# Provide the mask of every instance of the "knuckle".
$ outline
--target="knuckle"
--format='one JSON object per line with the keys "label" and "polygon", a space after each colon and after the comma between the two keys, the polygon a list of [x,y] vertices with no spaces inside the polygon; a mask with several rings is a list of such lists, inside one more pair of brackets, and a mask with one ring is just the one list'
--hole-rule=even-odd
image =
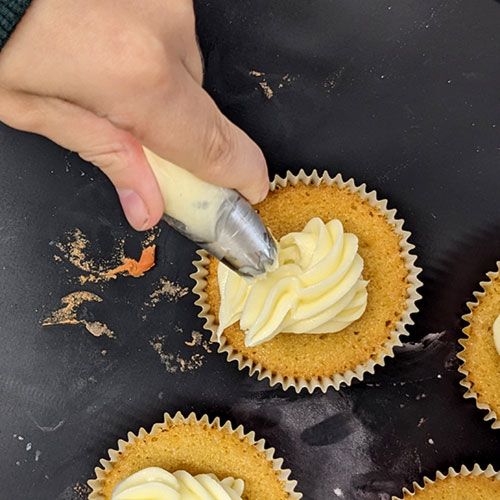
{"label": "knuckle", "polygon": [[129,151],[125,144],[118,142],[116,143],[108,144],[104,147],[86,151],[82,151],[78,153],[80,157],[86,161],[90,162],[97,166],[106,172],[112,171],[126,167],[128,163]]}
{"label": "knuckle", "polygon": [[[129,53],[124,56],[126,61],[128,61],[128,69],[124,68],[128,73],[128,77],[132,79],[132,82],[138,85],[142,88],[144,85],[155,88],[164,85],[168,80],[168,62],[163,45],[157,39],[149,39],[147,40],[138,40],[136,44],[128,49]],[[134,66],[130,72],[130,61],[134,61]]]}
{"label": "knuckle", "polygon": [[214,175],[224,172],[230,164],[233,158],[234,154],[233,136],[230,124],[227,120],[221,117],[216,122],[213,126],[208,128],[205,145],[205,159],[211,166]]}

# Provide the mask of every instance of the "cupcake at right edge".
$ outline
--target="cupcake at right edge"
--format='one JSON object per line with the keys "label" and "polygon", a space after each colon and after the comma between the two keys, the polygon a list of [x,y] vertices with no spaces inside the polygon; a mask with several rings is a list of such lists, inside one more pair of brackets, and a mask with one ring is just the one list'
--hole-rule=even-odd
{"label": "cupcake at right edge", "polygon": [[414,482],[411,490],[405,488],[401,497],[392,496],[392,500],[485,500],[491,500],[500,498],[500,473],[495,470],[492,465],[488,465],[485,470],[477,464],[470,470],[463,465],[458,472],[450,466],[446,475],[438,471],[434,481],[428,477],[424,477],[422,484]]}
{"label": "cupcake at right edge", "polygon": [[462,330],[467,337],[458,341],[463,348],[458,357],[462,363],[459,370],[465,377],[460,383],[466,388],[465,398],[474,398],[479,409],[488,411],[483,420],[492,421],[491,428],[500,430],[500,423],[498,419],[500,412],[500,388],[497,383],[500,376],[500,261],[497,261],[497,270],[487,273],[488,280],[480,283],[482,290],[474,292],[475,301],[466,303],[470,311],[462,318],[467,322],[467,326]]}

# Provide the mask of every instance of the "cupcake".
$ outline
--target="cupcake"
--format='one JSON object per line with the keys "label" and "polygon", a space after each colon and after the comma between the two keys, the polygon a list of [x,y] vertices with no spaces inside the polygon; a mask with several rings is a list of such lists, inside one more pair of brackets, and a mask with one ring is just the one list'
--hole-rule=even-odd
{"label": "cupcake", "polygon": [[202,308],[199,316],[205,319],[205,327],[212,332],[212,340],[220,343],[219,352],[226,352],[229,361],[236,361],[240,369],[248,368],[251,374],[257,373],[259,379],[268,379],[271,385],[281,384],[284,389],[294,387],[296,391],[320,389],[324,391],[331,386],[337,389],[344,383],[348,385],[355,379],[361,380],[366,372],[373,373],[375,366],[384,364],[385,357],[392,356],[394,347],[401,344],[400,336],[407,335],[406,327],[413,323],[410,316],[417,310],[415,303],[420,297],[417,290],[421,284],[417,276],[420,271],[415,265],[416,258],[411,252],[414,247],[408,241],[409,233],[403,230],[403,221],[396,218],[396,210],[387,210],[387,201],[377,199],[375,192],[367,192],[364,185],[357,187],[352,179],[345,183],[339,175],[332,179],[325,171],[320,177],[315,170],[310,176],[301,171],[296,176],[289,173],[285,178],[276,177],[267,198],[255,207],[264,222],[278,242],[280,265],[268,273],[266,279],[248,284],[205,252],[199,251],[201,260],[195,262],[196,271],[192,276],[196,283],[193,291],[200,297],[195,303]]}
{"label": "cupcake", "polygon": [[256,440],[253,432],[246,434],[241,426],[234,429],[228,421],[223,426],[218,418],[211,422],[206,415],[199,419],[192,413],[186,419],[178,412],[173,418],[166,413],[163,422],[154,425],[150,432],[140,429],[137,435],[128,432],[127,441],[118,440],[118,450],[109,450],[109,459],[101,459],[101,466],[95,469],[96,479],[90,480],[88,484],[92,491],[88,500],[133,500],[169,493],[180,500],[193,497],[181,495],[187,490],[198,492],[199,497],[213,500],[261,500],[266,497],[275,500],[300,499],[302,495],[295,491],[296,482],[289,480],[290,471],[282,468],[283,459],[274,459],[274,449],[265,447],[265,440]]}
{"label": "cupcake", "polygon": [[497,270],[487,274],[488,280],[480,283],[482,290],[474,293],[475,301],[467,303],[470,312],[463,317],[467,324],[463,331],[467,337],[459,341],[463,349],[457,356],[462,362],[459,371],[465,376],[461,383],[466,389],[465,398],[475,398],[478,409],[487,410],[484,420],[492,422],[491,426],[495,429],[500,428],[498,417],[500,413],[500,389],[497,384],[500,376],[500,260],[497,264]]}
{"label": "cupcake", "polygon": [[500,474],[495,471],[490,464],[484,471],[476,463],[471,471],[464,466],[461,467],[459,473],[450,467],[447,474],[445,475],[438,471],[434,481],[426,477],[424,477],[422,486],[414,481],[412,491],[404,488],[402,497],[392,497],[393,500],[407,500],[411,499],[420,500],[456,500],[460,499],[475,500],[495,499],[500,497]]}

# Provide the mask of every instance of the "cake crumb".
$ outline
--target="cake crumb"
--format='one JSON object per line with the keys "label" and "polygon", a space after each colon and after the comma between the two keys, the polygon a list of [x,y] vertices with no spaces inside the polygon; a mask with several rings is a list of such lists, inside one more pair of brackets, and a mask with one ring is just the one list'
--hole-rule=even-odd
{"label": "cake crumb", "polygon": [[203,340],[203,335],[199,332],[195,330],[193,330],[191,334],[193,340],[189,341],[185,341],[185,345],[192,347],[197,346],[201,346],[207,353],[211,353],[212,351],[209,346],[209,342],[205,340]]}
{"label": "cake crumb", "polygon": [[150,300],[145,305],[152,307],[154,307],[164,298],[169,302],[177,302],[181,298],[189,293],[189,287],[182,287],[178,284],[169,280],[165,276],[159,280],[156,286],[158,287],[149,295]]}
{"label": "cake crumb", "polygon": [[262,88],[267,99],[271,99],[274,95],[274,93],[270,86],[269,85],[264,79],[263,81],[259,82],[260,87]]}
{"label": "cake crumb", "polygon": [[251,70],[249,73],[250,76],[254,76],[256,77],[263,78],[258,83],[264,92],[264,96],[265,95],[267,99],[271,99],[274,95],[274,92],[267,81],[265,77],[265,73],[254,70]]}
{"label": "cake crumb", "polygon": [[161,226],[156,226],[151,229],[147,231],[146,232],[146,238],[142,241],[141,245],[143,249],[144,249],[152,245],[161,232]]}
{"label": "cake crumb", "polygon": [[42,322],[42,326],[49,326],[69,324],[82,324],[86,327],[87,331],[96,337],[104,335],[110,338],[115,338],[114,332],[104,323],[97,321],[91,321],[84,319],[79,319],[78,314],[80,306],[86,302],[102,302],[102,298],[96,294],[86,291],[73,292],[61,298],[62,307],[56,310]]}
{"label": "cake crumb", "polygon": [[115,241],[111,258],[101,263],[89,256],[90,240],[86,234],[78,228],[66,233],[64,241],[52,242],[61,254],[53,257],[56,262],[61,262],[65,260],[84,273],[76,278],[81,285],[88,283],[97,283],[114,279],[119,273],[134,277],[140,277],[155,265],[155,250],[156,246],[152,243],[158,232],[150,232],[142,243],[143,251],[138,261],[125,256],[124,252],[125,242],[124,238]]}
{"label": "cake crumb", "polygon": [[74,500],[82,500],[87,499],[88,496],[91,492],[92,491],[90,487],[86,484],[78,482],[73,488],[73,492],[77,495]]}
{"label": "cake crumb", "polygon": [[178,353],[170,353],[165,351],[165,346],[166,336],[164,335],[153,337],[149,342],[152,347],[159,356],[160,357],[160,361],[168,373],[172,374],[179,372],[183,373],[187,371],[194,371],[204,365],[205,356],[199,353],[194,354],[188,358],[184,358]]}

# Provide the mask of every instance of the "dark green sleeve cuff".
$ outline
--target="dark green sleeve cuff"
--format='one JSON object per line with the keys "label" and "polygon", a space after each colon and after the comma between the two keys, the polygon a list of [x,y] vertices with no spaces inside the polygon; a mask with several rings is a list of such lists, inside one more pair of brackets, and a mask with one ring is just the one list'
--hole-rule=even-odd
{"label": "dark green sleeve cuff", "polygon": [[0,50],[3,48],[7,41],[29,6],[32,0],[0,0]]}

